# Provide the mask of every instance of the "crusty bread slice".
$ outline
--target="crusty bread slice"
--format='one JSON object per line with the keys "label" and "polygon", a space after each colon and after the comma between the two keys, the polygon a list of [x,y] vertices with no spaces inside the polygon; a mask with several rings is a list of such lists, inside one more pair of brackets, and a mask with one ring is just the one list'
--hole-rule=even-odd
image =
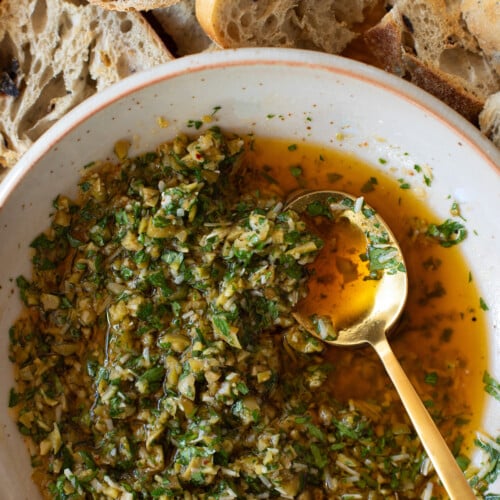
{"label": "crusty bread slice", "polygon": [[471,121],[475,123],[487,97],[500,89],[500,77],[491,66],[489,60],[482,51],[476,39],[467,29],[462,20],[460,8],[462,0],[397,0],[392,8],[376,26],[368,30],[364,35],[368,46],[379,60],[383,62],[386,69],[408,79],[441,99]]}
{"label": "crusty bread slice", "polygon": [[479,123],[481,131],[500,149],[500,91],[488,97],[484,107],[479,116]]}
{"label": "crusty bread slice", "polygon": [[174,4],[180,0],[87,0],[92,4],[97,5],[107,10],[128,11],[149,11],[158,8],[167,7]]}
{"label": "crusty bread slice", "polygon": [[265,1],[243,0],[196,0],[196,15],[201,26],[212,40],[223,48],[250,46],[294,47],[318,50],[331,53],[340,53],[357,35],[352,26],[364,20],[364,10],[377,3],[377,0],[277,0]]}
{"label": "crusty bread slice", "polygon": [[167,34],[173,46],[170,50],[178,57],[201,52],[211,50],[215,45],[198,23],[195,13],[195,0],[181,0],[176,3],[168,7],[154,9],[147,14],[147,19],[151,21],[151,17],[154,18],[153,26],[161,33]]}
{"label": "crusty bread slice", "polygon": [[463,17],[467,25],[468,30],[475,36],[481,48],[489,59],[491,65],[500,76],[500,1],[496,0],[462,0],[461,9]]}
{"label": "crusty bread slice", "polygon": [[12,67],[9,75],[12,88],[11,95],[0,95],[0,169],[12,166],[31,144],[60,117],[85,98],[130,74],[170,60],[172,56],[158,36],[139,13],[113,12],[103,10],[99,7],[67,0],[1,0],[0,5],[0,69],[9,68],[14,60],[18,62],[18,70]]}

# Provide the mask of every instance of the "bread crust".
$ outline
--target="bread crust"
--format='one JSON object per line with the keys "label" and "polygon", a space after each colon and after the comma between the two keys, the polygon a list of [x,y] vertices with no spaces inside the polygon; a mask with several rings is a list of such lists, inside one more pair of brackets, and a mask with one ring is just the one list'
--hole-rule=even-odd
{"label": "bread crust", "polygon": [[370,50],[373,54],[381,63],[384,69],[397,75],[403,77],[406,73],[403,63],[402,34],[401,30],[398,24],[392,16],[387,15],[376,25],[368,30],[363,36]]}
{"label": "bread crust", "polygon": [[484,104],[484,100],[477,97],[469,92],[461,85],[459,80],[452,77],[436,68],[432,68],[425,64],[415,56],[407,53],[403,58],[403,64],[411,76],[410,81],[439,99],[458,112],[473,124],[477,125],[478,116]]}
{"label": "bread crust", "polygon": [[216,29],[217,24],[213,18],[216,11],[215,7],[219,0],[196,0],[195,7],[195,14],[198,22],[204,31],[210,39],[223,48],[224,40],[223,34]]}

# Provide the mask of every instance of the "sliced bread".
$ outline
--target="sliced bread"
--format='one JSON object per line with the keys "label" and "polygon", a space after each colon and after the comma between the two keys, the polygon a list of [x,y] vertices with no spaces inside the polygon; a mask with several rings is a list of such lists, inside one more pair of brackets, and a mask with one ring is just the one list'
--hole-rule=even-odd
{"label": "sliced bread", "polygon": [[357,35],[352,26],[364,20],[364,10],[377,3],[377,0],[324,0],[320,2],[315,0],[274,0],[270,1],[238,0],[196,0],[196,15],[201,26],[212,40],[220,46],[226,48],[254,46],[292,47],[318,50],[330,53],[340,53]]}
{"label": "sliced bread", "polygon": [[488,97],[484,107],[479,116],[479,123],[481,131],[500,149],[500,91]]}
{"label": "sliced bread", "polygon": [[496,0],[462,0],[461,8],[462,14],[468,29],[476,38],[481,48],[490,61],[491,65],[500,76],[500,1]]}
{"label": "sliced bread", "polygon": [[368,47],[383,64],[386,69],[413,82],[441,99],[475,124],[487,97],[500,89],[500,77],[493,69],[488,58],[483,52],[476,39],[467,29],[462,19],[461,0],[396,0],[391,9],[377,25],[366,32],[364,36]]}
{"label": "sliced bread", "polygon": [[7,83],[0,97],[0,170],[13,166],[30,145],[61,116],[88,96],[133,73],[170,60],[172,56],[157,35],[138,13],[104,11],[99,7],[69,0],[1,0],[0,5],[0,68]]}
{"label": "sliced bread", "polygon": [[158,8],[167,7],[174,4],[180,0],[87,0],[92,4],[97,5],[107,10],[128,11],[149,11]]}
{"label": "sliced bread", "polygon": [[195,0],[181,0],[176,3],[168,7],[154,9],[147,13],[147,18],[159,33],[169,37],[169,41],[172,45],[172,52],[178,57],[210,50],[214,47],[214,43],[206,34],[197,21],[195,13]]}

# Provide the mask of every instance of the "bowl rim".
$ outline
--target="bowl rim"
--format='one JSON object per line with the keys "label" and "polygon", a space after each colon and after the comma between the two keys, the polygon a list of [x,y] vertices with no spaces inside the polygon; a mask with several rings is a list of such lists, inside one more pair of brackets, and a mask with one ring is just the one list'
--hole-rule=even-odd
{"label": "bowl rim", "polygon": [[500,150],[473,125],[457,112],[440,100],[412,83],[369,64],[341,56],[303,49],[281,48],[235,48],[184,56],[129,76],[90,96],[66,113],[38,138],[7,173],[0,183],[0,210],[25,175],[45,154],[68,134],[92,116],[111,104],[142,89],[163,81],[172,79],[182,75],[232,66],[266,65],[302,66],[337,73],[376,86],[409,102],[431,116],[456,134],[460,142],[466,143],[492,168],[500,175]]}

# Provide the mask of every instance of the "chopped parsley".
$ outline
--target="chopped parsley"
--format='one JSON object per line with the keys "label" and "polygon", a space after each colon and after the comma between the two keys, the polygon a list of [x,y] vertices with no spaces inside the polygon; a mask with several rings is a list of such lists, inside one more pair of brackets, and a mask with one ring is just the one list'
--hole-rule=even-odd
{"label": "chopped parsley", "polygon": [[405,190],[407,190],[411,188],[411,185],[403,178],[399,178],[398,180],[399,184],[399,188]]}
{"label": "chopped parsley", "polygon": [[463,224],[455,220],[448,219],[440,225],[430,224],[427,229],[426,234],[437,241],[442,247],[450,247],[458,244],[466,238],[467,234],[467,230]]}
{"label": "chopped parsley", "polygon": [[484,390],[493,397],[500,402],[500,383],[494,378],[493,378],[486,370],[483,375]]}
{"label": "chopped parsley", "polygon": [[364,193],[370,192],[374,190],[376,185],[378,184],[377,178],[375,177],[370,177],[361,188],[361,192]]}
{"label": "chopped parsley", "polygon": [[189,121],[188,119],[187,126],[189,128],[195,128],[196,130],[200,129],[203,125],[203,121],[201,120],[196,120],[190,119]]}

